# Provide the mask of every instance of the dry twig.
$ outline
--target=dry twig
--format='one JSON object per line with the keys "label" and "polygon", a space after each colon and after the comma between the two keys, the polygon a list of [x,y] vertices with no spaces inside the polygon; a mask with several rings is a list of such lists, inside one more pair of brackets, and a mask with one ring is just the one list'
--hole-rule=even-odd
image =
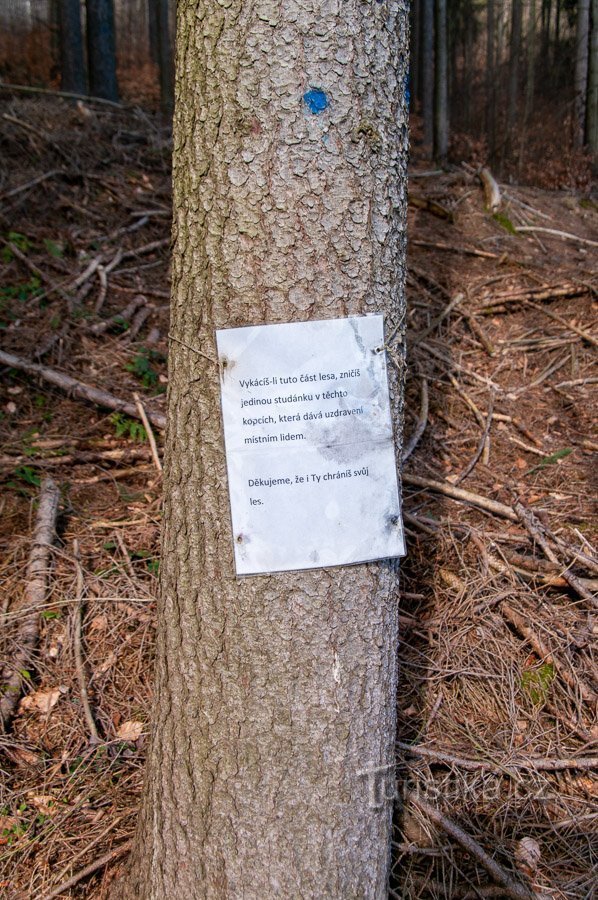
{"label": "dry twig", "polygon": [[429,819],[444,830],[451,837],[456,841],[482,865],[495,881],[504,888],[504,896],[518,900],[529,900],[535,896],[529,889],[518,882],[499,864],[487,853],[479,843],[451,820],[419,795],[414,792],[409,795],[410,802],[415,806]]}
{"label": "dry twig", "polygon": [[465,502],[493,514],[517,522],[518,518],[512,507],[457,487],[447,482],[442,482],[403,472],[402,479],[404,483],[424,489],[429,489],[458,501]]}
{"label": "dry twig", "polygon": [[429,407],[427,378],[422,377],[421,384],[421,396],[419,417],[413,432],[403,451],[402,458],[402,463],[405,464],[417,446],[425,430],[427,424]]}
{"label": "dry twig", "polygon": [[[140,418],[136,404],[121,400],[108,392],[86,384],[70,376],[45,366],[33,363],[28,360],[0,351],[0,364],[2,364],[41,378],[73,396],[87,400],[99,406],[122,412],[135,418]],[[147,415],[152,424],[161,429],[166,428],[166,416],[156,411],[148,411]]]}
{"label": "dry twig", "polygon": [[162,474],[162,466],[155,437],[139,394],[136,391],[133,396],[138,412],[140,418],[146,431],[151,450],[152,457],[155,466],[159,474]]}
{"label": "dry twig", "polygon": [[91,738],[91,744],[99,743],[100,739],[90,705],[85,676],[81,637],[82,627],[82,609],[84,597],[84,581],[83,570],[81,565],[78,540],[73,542],[73,552],[77,574],[76,597],[76,602],[74,610],[74,650],[75,662],[80,691],[83,710],[85,718]]}
{"label": "dry twig", "polygon": [[22,672],[30,667],[39,634],[39,613],[46,600],[49,569],[50,550],[54,539],[60,494],[59,486],[48,476],[43,482],[40,489],[39,502],[34,535],[27,570],[25,591],[18,609],[23,609],[24,613],[19,627],[18,648],[10,666],[10,672],[4,679],[4,692],[0,702],[0,730],[6,731],[18,704],[22,687]]}

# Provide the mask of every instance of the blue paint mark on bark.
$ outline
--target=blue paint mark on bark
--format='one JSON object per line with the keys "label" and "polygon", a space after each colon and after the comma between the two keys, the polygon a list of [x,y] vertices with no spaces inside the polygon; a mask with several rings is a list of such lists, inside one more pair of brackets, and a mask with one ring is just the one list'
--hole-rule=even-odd
{"label": "blue paint mark on bark", "polygon": [[303,96],[303,100],[312,114],[317,115],[326,109],[329,104],[326,94],[321,89],[313,88],[306,92]]}

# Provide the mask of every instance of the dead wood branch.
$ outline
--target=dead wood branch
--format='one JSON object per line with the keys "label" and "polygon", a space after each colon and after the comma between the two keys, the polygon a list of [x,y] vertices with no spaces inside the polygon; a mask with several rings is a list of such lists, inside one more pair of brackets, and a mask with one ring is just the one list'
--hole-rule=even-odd
{"label": "dead wood branch", "polygon": [[573,234],[554,229],[538,226],[519,226],[514,229],[519,233],[536,233],[536,232],[550,235],[561,238],[565,240],[570,240],[590,246],[594,247],[598,247],[598,242],[583,238]]}
{"label": "dead wood branch", "polygon": [[138,412],[139,416],[146,431],[151,450],[152,458],[155,466],[159,474],[162,475],[162,466],[155,437],[150,423],[147,416],[144,406],[138,393],[134,392],[133,396]]}
{"label": "dead wood branch", "polygon": [[11,661],[10,670],[5,672],[3,696],[0,700],[0,730],[5,732],[16,709],[22,689],[22,672],[30,667],[39,636],[39,614],[46,600],[49,571],[50,550],[54,539],[60,494],[59,486],[49,477],[44,479],[40,488],[39,503],[32,546],[27,569],[25,590],[19,608],[25,611],[20,623],[15,656]]}
{"label": "dead wood branch", "polygon": [[528,510],[517,500],[514,504],[514,510],[520,521],[544,552],[547,557],[559,570],[562,576],[579,596],[586,600],[593,608],[598,608],[598,600],[584,585],[577,577],[566,568],[562,567],[558,557],[545,536],[546,526],[541,525],[531,511]]}
{"label": "dead wood branch", "polygon": [[486,208],[489,212],[494,213],[498,210],[501,204],[501,193],[497,182],[488,168],[484,167],[479,170],[478,175],[482,184],[484,195]]}
{"label": "dead wood branch", "polygon": [[58,169],[54,169],[28,181],[0,195],[0,200],[5,200],[36,186],[53,177],[64,174],[63,170]]}
{"label": "dead wood branch", "polygon": [[452,211],[443,206],[431,198],[413,194],[410,191],[408,199],[408,205],[414,208],[417,208],[429,212],[437,217],[453,223],[454,217]]}
{"label": "dead wood branch", "polygon": [[[70,302],[70,298],[67,293],[48,276],[36,265],[12,242],[4,242],[6,247],[14,257],[20,261],[32,274],[48,287],[44,293],[45,297],[52,293],[57,293],[64,299]],[[34,299],[39,299],[39,296]]]}
{"label": "dead wood branch", "polygon": [[448,482],[441,482],[408,473],[403,473],[402,478],[405,484],[425,489],[429,489],[449,497],[452,499],[470,504],[495,515],[517,522],[518,518],[512,507],[454,486]]}
{"label": "dead wood branch", "polygon": [[537,310],[541,311],[546,316],[561,324],[578,335],[584,340],[594,346],[598,346],[598,339],[588,332],[571,322],[569,322],[565,319],[544,306],[526,299],[525,304]]}
{"label": "dead wood branch", "polygon": [[463,481],[473,470],[482,455],[489,456],[489,435],[493,417],[494,397],[495,396],[491,395],[488,406],[487,418],[475,452],[472,458],[455,483],[457,485]]}
{"label": "dead wood branch", "polygon": [[496,883],[500,884],[504,890],[504,896],[518,900],[531,900],[534,896],[532,891],[518,882],[498,863],[483,848],[477,841],[451,820],[419,795],[414,792],[409,795],[409,801],[417,808],[431,821],[440,827],[483,866]]}
{"label": "dead wood branch", "polygon": [[520,769],[528,769],[538,771],[556,771],[573,770],[592,771],[598,768],[598,757],[561,758],[521,757],[510,759],[503,763],[496,763],[485,760],[476,760],[457,756],[436,748],[419,745],[414,745],[398,741],[396,747],[408,754],[428,759],[432,761],[472,771],[481,770],[489,771],[498,775],[511,774]]}
{"label": "dead wood branch", "polygon": [[98,462],[113,463],[139,459],[145,461],[151,456],[151,450],[145,447],[131,447],[124,449],[116,449],[101,451],[80,451],[54,456],[30,456],[26,455],[12,456],[8,455],[0,456],[0,469],[11,471],[16,467],[23,465],[41,468],[54,468],[69,465],[85,465]]}
{"label": "dead wood branch", "polygon": [[[124,401],[105,391],[86,384],[70,376],[45,366],[33,363],[28,360],[0,351],[0,364],[5,365],[41,378],[59,388],[71,396],[86,400],[99,406],[125,413],[133,418],[139,418],[139,414],[135,403]],[[162,413],[155,411],[147,411],[148,418],[158,429],[166,429],[166,416]]]}
{"label": "dead wood branch", "polygon": [[417,446],[426,429],[428,418],[429,404],[427,379],[422,376],[421,385],[421,395],[419,416],[414,431],[406,445],[402,455],[402,463],[405,464]]}
{"label": "dead wood branch", "polygon": [[126,109],[127,107],[123,104],[102,98],[87,95],[41,88],[13,84],[4,82],[0,82],[0,90],[11,92],[35,94],[81,100],[91,104],[99,104],[104,105],[118,109]]}
{"label": "dead wood branch", "polygon": [[468,255],[490,259],[500,259],[500,255],[488,251],[484,251],[469,247],[455,246],[443,243],[418,240],[410,240],[410,246],[418,246],[427,249],[432,249]]}
{"label": "dead wood branch", "polygon": [[[110,318],[94,324],[90,326],[89,330],[95,335],[100,335],[112,327],[117,326],[122,327],[129,323],[136,311],[147,303],[147,298],[139,293],[128,304],[124,309],[110,317]],[[97,269],[105,274],[105,269],[101,266]]]}
{"label": "dead wood branch", "polygon": [[550,301],[560,298],[571,298],[588,293],[588,286],[576,284],[565,284],[560,286],[545,285],[538,288],[526,288],[495,294],[493,300],[476,308],[475,313],[483,315],[493,315],[502,311],[507,311],[506,308],[513,304],[519,304],[531,301]]}
{"label": "dead wood branch", "polygon": [[415,345],[433,333],[449,314],[453,309],[457,308],[464,298],[464,294],[458,293],[451,300],[448,304],[426,329],[412,338],[412,343]]}
{"label": "dead wood branch", "polygon": [[82,609],[84,601],[84,577],[80,559],[79,545],[76,539],[73,543],[73,552],[76,570],[76,601],[74,613],[74,652],[76,669],[84,715],[90,735],[92,745],[100,742],[100,738],[91,709],[85,675],[82,647]]}
{"label": "dead wood branch", "polygon": [[132,843],[131,839],[104,854],[96,860],[72,876],[67,880],[43,896],[40,900],[52,900],[69,890],[85,878],[103,868],[111,862],[121,857],[131,849]]}
{"label": "dead wood branch", "polygon": [[466,311],[461,308],[460,310],[467,324],[474,336],[478,338],[479,342],[490,357],[494,357],[496,353],[496,349],[483,329],[477,321],[476,317],[472,314]]}

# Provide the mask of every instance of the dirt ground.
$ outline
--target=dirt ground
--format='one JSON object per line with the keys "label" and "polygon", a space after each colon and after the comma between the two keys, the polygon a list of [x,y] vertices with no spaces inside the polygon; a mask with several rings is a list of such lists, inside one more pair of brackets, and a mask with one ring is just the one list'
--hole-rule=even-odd
{"label": "dirt ground", "polygon": [[[439,173],[414,155],[410,182],[408,299],[409,367],[404,486],[408,555],[403,564],[396,784],[387,785],[398,796],[390,896],[405,898],[593,898],[598,851],[596,607],[598,560],[593,502],[595,496],[596,272],[598,205],[591,195],[503,185],[499,212],[487,212],[478,172],[465,163]],[[0,894],[5,898],[104,897],[134,830],[148,730],[161,500],[160,473],[132,396],[137,391],[160,447],[167,367],[170,186],[168,134],[143,111],[5,95],[0,96],[0,323],[2,351],[20,358],[18,365],[1,356],[0,415],[0,576],[2,580],[0,654],[5,683],[14,671],[30,596],[26,590],[40,492],[48,476],[60,484],[59,538],[52,552],[51,577],[41,613],[35,663],[16,672],[22,695],[9,728],[0,737]],[[48,368],[133,404],[129,412],[110,410],[48,381]],[[23,360],[46,367],[46,372],[23,368]]]}

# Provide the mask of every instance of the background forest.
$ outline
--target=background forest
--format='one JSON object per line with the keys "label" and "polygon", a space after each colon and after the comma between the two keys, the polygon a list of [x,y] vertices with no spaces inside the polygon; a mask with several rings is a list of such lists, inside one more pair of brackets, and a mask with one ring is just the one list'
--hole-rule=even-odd
{"label": "background forest", "polygon": [[[409,89],[413,118],[412,139],[441,162],[462,160],[489,165],[499,176],[550,187],[588,187],[589,162],[598,152],[598,8],[593,0],[416,0],[411,5],[411,73]],[[157,106],[159,96],[164,114],[171,112],[173,95],[172,68],[176,5],[165,0],[118,0],[113,4],[98,0],[82,4],[74,0],[4,0],[0,6],[0,77],[6,82],[91,94],[115,101],[120,99]]]}
{"label": "background forest", "polygon": [[[598,568],[596,517],[596,260],[598,213],[594,183],[598,146],[598,0],[414,0],[411,7],[410,133],[407,290],[408,363],[402,468],[408,553],[401,570],[396,813],[390,895],[408,900],[477,900],[494,896],[536,900],[589,900],[595,896],[598,863],[596,599]],[[0,894],[11,900],[63,897],[105,899],[129,851],[138,813],[149,730],[162,505],[162,454],[168,382],[174,2],[155,0],[0,0],[0,668],[11,691],[0,695]],[[34,592],[41,509],[54,514],[40,591]]]}

